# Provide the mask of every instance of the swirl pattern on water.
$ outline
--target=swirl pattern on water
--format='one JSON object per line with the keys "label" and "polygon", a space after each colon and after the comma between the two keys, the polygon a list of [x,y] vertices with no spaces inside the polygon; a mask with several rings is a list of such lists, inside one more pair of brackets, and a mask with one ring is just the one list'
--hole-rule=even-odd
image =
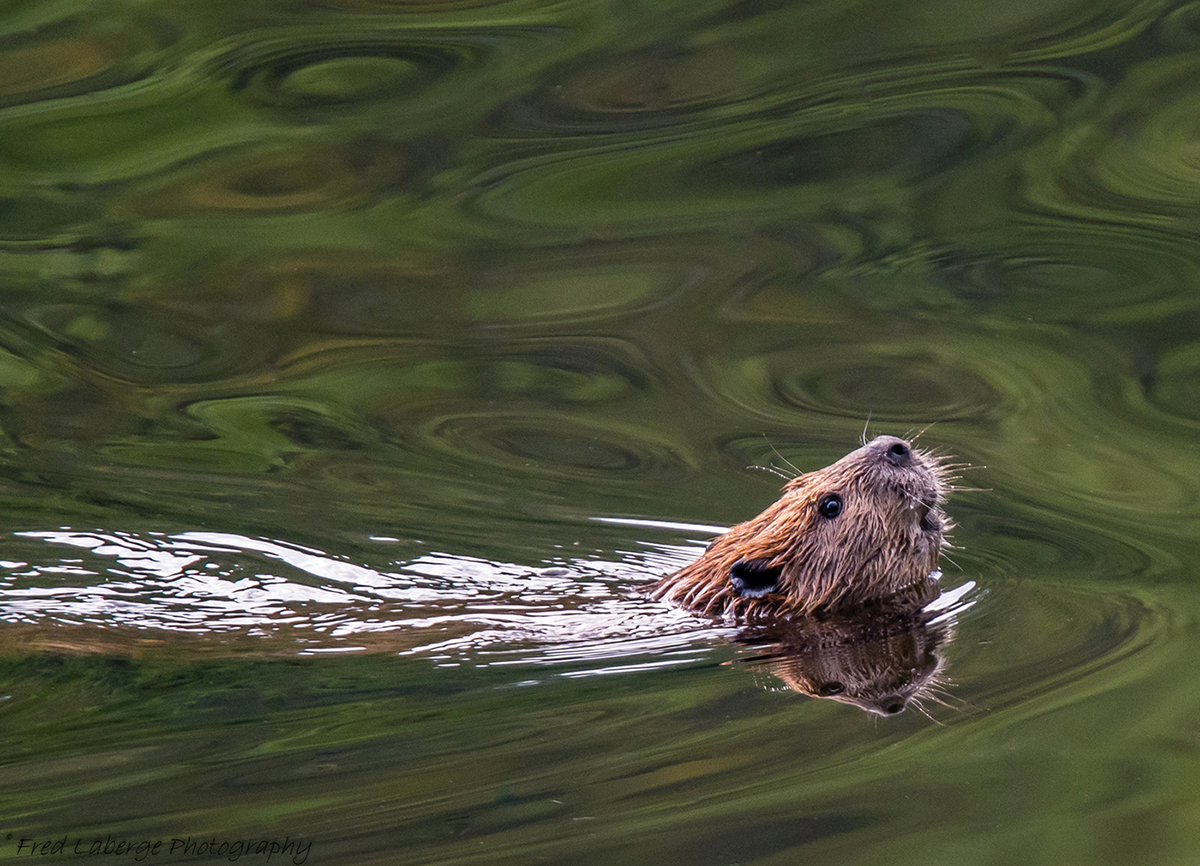
{"label": "swirl pattern on water", "polygon": [[[1163,316],[1192,311],[1199,303],[1184,287],[1200,263],[1194,247],[1183,238],[1124,226],[1076,227],[1047,220],[1008,230],[1002,242],[979,236],[971,238],[967,247],[948,258],[939,277],[949,289],[979,307],[1002,307],[1008,314],[1017,315],[1023,311],[1040,321],[1123,323],[1160,320]],[[1044,301],[1052,293],[1056,304],[1048,307]]]}
{"label": "swirl pattern on water", "polygon": [[362,136],[336,146],[322,146],[308,151],[288,141],[265,147],[258,145],[232,149],[189,162],[175,170],[156,172],[152,183],[141,185],[130,203],[152,216],[166,218],[194,217],[207,212],[246,216],[367,207],[385,197],[403,192],[418,193],[429,171],[427,156],[418,145],[392,141],[376,136]]}
{"label": "swirl pattern on water", "polygon": [[266,43],[239,48],[217,61],[224,70],[234,70],[232,87],[261,105],[290,110],[368,103],[382,99],[395,100],[400,93],[404,99],[412,99],[443,78],[483,62],[478,45],[412,41],[374,42],[355,40],[339,44],[330,40],[309,50],[297,50],[298,39],[282,37],[275,50]]}
{"label": "swirl pattern on water", "polygon": [[661,443],[656,451],[652,449],[654,443],[642,439],[630,430],[611,425],[568,423],[559,415],[542,416],[529,411],[508,418],[492,413],[480,416],[434,418],[430,429],[419,434],[420,441],[445,449],[448,455],[509,465],[521,465],[582,480],[594,475],[611,479],[614,474],[640,475],[656,481],[666,481],[671,466],[678,473],[677,458],[669,451],[670,443]]}
{"label": "swirl pattern on water", "polygon": [[535,212],[542,223],[552,218],[559,226],[599,219],[635,230],[649,216],[700,226],[724,218],[731,197],[763,214],[786,209],[811,216],[850,203],[870,189],[871,198],[908,203],[921,186],[900,190],[897,185],[915,183],[936,173],[948,174],[996,151],[1012,151],[1052,131],[1056,118],[1092,84],[1083,78],[1026,75],[981,79],[977,74],[938,69],[936,77],[920,67],[901,77],[866,75],[859,81],[838,80],[831,92],[808,94],[788,104],[737,104],[745,115],[708,125],[707,135],[680,141],[677,135],[653,140],[637,148],[603,147],[588,138],[572,153],[557,145],[553,155],[491,170],[479,175],[477,204],[486,213],[516,220]]}
{"label": "swirl pattern on water", "polygon": [[[1159,579],[1180,573],[1182,564],[1170,551],[1152,544],[1132,533],[1118,529],[1098,530],[1095,526],[1075,523],[1044,508],[1040,509],[1011,505],[1009,514],[984,516],[972,510],[957,509],[955,516],[961,522],[957,537],[966,535],[979,541],[978,547],[948,553],[964,573],[988,575],[1010,581],[1026,573],[1052,575],[1054,580],[1084,585],[1090,582],[1099,586],[1107,582],[1106,576],[1137,575]],[[949,573],[958,573],[954,567],[948,567]]]}
{"label": "swirl pattern on water", "polygon": [[918,424],[927,419],[937,419],[941,422],[998,417],[1004,404],[1001,392],[981,375],[983,371],[950,367],[934,354],[925,355],[919,347],[897,347],[892,351],[882,350],[875,359],[865,359],[860,351],[848,345],[831,348],[816,359],[790,355],[768,359],[769,373],[775,400],[803,410],[825,412],[851,418],[866,405],[898,423]]}
{"label": "swirl pattern on water", "polygon": [[1200,186],[1200,156],[1197,152],[1196,110],[1200,99],[1200,89],[1196,85],[1197,63],[1193,55],[1167,57],[1141,65],[1138,75],[1115,90],[1104,103],[1100,117],[1093,117],[1076,134],[1058,139],[1047,153],[1037,153],[1047,161],[1030,164],[1035,193],[1048,204],[1085,216],[1107,216],[1116,210],[1127,221],[1168,229],[1174,220],[1191,216],[1194,190]]}
{"label": "swirl pattern on water", "polygon": [[38,29],[30,39],[28,33],[5,33],[0,42],[0,109],[94,93],[132,83],[149,76],[162,58],[162,53],[180,37],[172,22],[143,15],[117,14],[93,17],[84,15],[50,23]]}
{"label": "swirl pattern on water", "polygon": [[1200,422],[1200,344],[1191,344],[1177,350],[1163,358],[1158,368],[1155,386],[1151,399],[1165,411],[1177,417]]}
{"label": "swirl pattern on water", "polygon": [[748,63],[746,55],[720,43],[685,47],[653,45],[622,55],[586,58],[553,75],[554,83],[504,105],[494,120],[499,132],[538,133],[558,137],[565,132],[616,135],[681,124],[703,124],[706,112],[731,104],[748,105],[757,90],[780,90],[783,84],[778,77],[791,71],[779,57],[760,56]]}

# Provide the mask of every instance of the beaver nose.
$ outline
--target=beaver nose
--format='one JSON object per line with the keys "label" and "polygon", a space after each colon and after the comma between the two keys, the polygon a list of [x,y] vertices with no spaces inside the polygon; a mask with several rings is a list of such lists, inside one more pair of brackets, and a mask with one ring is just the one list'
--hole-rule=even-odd
{"label": "beaver nose", "polygon": [[904,466],[908,464],[911,458],[911,449],[907,443],[902,440],[895,439],[886,448],[884,455],[888,462],[895,466]]}

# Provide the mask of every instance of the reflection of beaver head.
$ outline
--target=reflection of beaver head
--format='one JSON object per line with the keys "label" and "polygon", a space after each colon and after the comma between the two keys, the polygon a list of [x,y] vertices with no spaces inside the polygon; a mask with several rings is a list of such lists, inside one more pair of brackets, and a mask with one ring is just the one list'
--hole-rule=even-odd
{"label": "reflection of beaver head", "polygon": [[929,698],[941,703],[936,691],[942,684],[939,677],[944,661],[937,650],[948,638],[948,628],[915,628],[911,631],[860,644],[855,644],[773,660],[768,663],[768,669],[791,689],[809,696],[825,698],[855,706],[865,711],[884,716],[900,713],[911,703],[921,706],[922,699]]}
{"label": "reflection of beaver head", "polygon": [[953,637],[953,616],[924,607],[938,595],[937,582],[929,579],[905,590],[884,603],[868,605],[852,613],[776,620],[759,627],[748,628],[737,639],[766,651],[747,662],[763,666],[793,690],[809,696],[834,700],[880,715],[896,715],[912,703],[920,707],[923,699],[944,703],[939,694],[943,661],[940,650]]}
{"label": "reflection of beaver head", "polygon": [[883,435],[827,467],[795,477],[786,486],[780,499],[758,516],[736,526],[712,542],[701,558],[652,585],[652,594],[706,614],[758,618],[850,607],[885,597],[925,579],[935,570],[948,526],[940,506],[946,487],[945,468],[937,458],[912,448],[908,441]]}

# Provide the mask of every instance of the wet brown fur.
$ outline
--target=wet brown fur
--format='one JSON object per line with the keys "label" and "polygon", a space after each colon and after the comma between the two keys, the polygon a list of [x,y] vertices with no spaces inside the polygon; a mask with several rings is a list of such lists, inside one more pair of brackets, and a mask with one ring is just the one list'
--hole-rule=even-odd
{"label": "wet brown fur", "polygon": [[[699,559],[650,586],[652,595],[706,614],[746,620],[846,608],[889,596],[928,577],[936,568],[949,524],[940,507],[946,488],[945,473],[940,460],[895,437],[881,436],[827,467],[792,478],[779,499],[759,515],[730,529],[713,541]],[[730,584],[730,569],[740,559],[760,559],[781,570],[776,588],[760,598],[743,597]],[[830,519],[818,513],[818,501],[831,492],[841,494],[843,505],[840,515]]]}

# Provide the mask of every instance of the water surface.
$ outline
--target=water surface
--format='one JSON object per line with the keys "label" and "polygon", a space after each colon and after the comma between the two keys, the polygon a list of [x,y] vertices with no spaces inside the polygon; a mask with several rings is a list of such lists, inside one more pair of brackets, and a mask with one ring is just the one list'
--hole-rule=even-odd
{"label": "water surface", "polygon": [[[1196,539],[1200,533],[1200,262],[1197,225],[1200,4],[1158,2],[1015,5],[741,2],[395,2],[82,4],[41,0],[0,11],[0,493],[6,506],[0,565],[1,858],[28,857],[20,841],[164,840],[143,862],[229,862],[230,852],[168,851],[171,840],[304,840],[307,862],[515,863],[1192,863],[1199,842]],[[942,579],[947,615],[929,631],[895,636],[898,655],[932,678],[923,699],[886,718],[843,701],[814,699],[741,630],[657,605],[637,588],[698,553],[712,533],[767,506],[788,474],[825,465],[853,448],[865,431],[919,437],[970,464],[947,508],[958,524]]]}

